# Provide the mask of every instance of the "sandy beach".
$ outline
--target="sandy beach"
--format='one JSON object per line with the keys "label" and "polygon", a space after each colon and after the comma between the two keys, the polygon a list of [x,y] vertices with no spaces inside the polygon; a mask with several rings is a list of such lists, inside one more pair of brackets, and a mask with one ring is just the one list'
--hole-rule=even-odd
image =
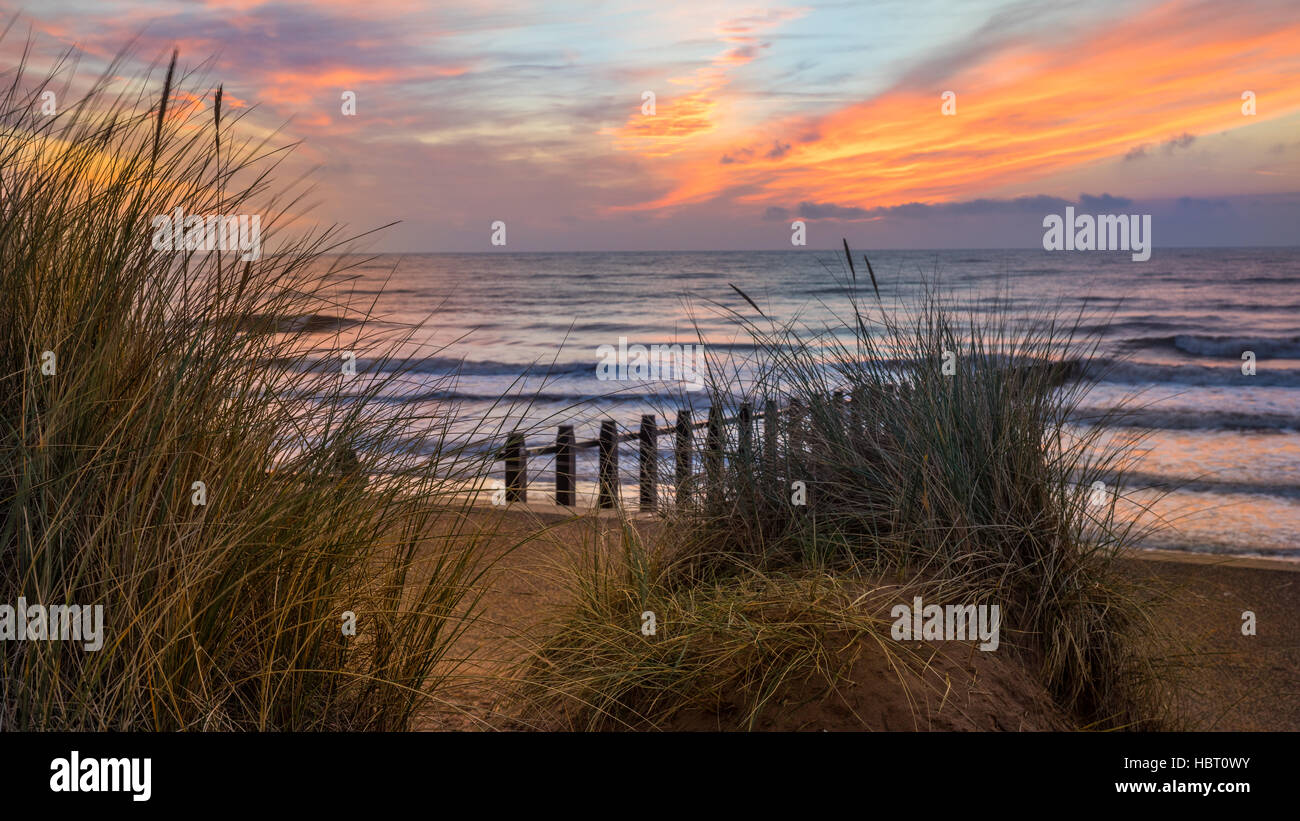
{"label": "sandy beach", "polygon": [[[1120,561],[1122,572],[1162,593],[1155,611],[1160,629],[1170,632],[1167,641],[1152,648],[1153,655],[1162,657],[1174,682],[1182,729],[1221,731],[1300,731],[1300,650],[1293,638],[1300,627],[1300,564],[1267,559],[1146,551]],[[483,617],[462,638],[454,655],[468,658],[446,703],[426,715],[419,727],[426,730],[538,730],[516,720],[501,699],[502,674],[568,601],[565,567],[592,544],[594,529],[602,530],[607,548],[617,529],[617,517],[607,511],[578,519],[551,505],[533,504],[502,512],[486,508],[474,514],[478,526],[495,530],[496,563],[484,578]],[[925,730],[1075,730],[1051,709],[1029,670],[1015,660],[991,660],[976,652],[965,656],[969,678],[947,671],[955,688],[966,687],[967,708],[958,719],[930,714]],[[899,684],[889,670],[855,669],[853,681],[863,692],[845,694],[844,702],[879,706],[875,730],[912,730]],[[777,720],[761,729],[862,729],[857,718],[823,706],[821,714],[804,707],[797,726]],[[650,517],[636,516],[632,521],[640,534],[652,538],[660,523]],[[709,730],[708,719],[697,715],[665,729]],[[1242,613],[1248,609],[1256,614],[1258,635],[1242,636]],[[536,535],[521,546],[503,550],[529,532]],[[1025,718],[1026,705],[1038,715]]]}
{"label": "sandy beach", "polygon": [[[1158,611],[1168,625],[1176,625],[1195,653],[1180,691],[1191,729],[1225,731],[1300,731],[1300,647],[1295,640],[1300,630],[1300,565],[1293,562],[1152,551],[1127,561],[1124,566],[1136,578],[1153,579],[1167,589],[1171,599]],[[1255,636],[1242,635],[1243,611],[1253,611],[1258,622]]]}

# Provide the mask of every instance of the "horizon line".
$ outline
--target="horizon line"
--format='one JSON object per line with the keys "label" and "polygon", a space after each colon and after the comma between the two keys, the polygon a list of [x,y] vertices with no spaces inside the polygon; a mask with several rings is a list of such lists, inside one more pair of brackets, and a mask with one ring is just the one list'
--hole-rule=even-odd
{"label": "horizon line", "polygon": [[[335,254],[331,256],[398,255],[498,255],[521,254],[594,254],[627,253],[635,254],[666,253],[696,254],[705,253],[805,253],[809,251],[843,253],[842,246],[836,245],[823,248],[726,248],[704,249],[598,249],[564,250],[507,249],[455,251],[449,250],[429,251],[357,251]],[[941,252],[960,251],[996,252],[1041,250],[1047,253],[1059,253],[1043,249],[1039,246],[997,247],[948,247],[936,248],[914,247],[874,247],[862,246],[860,250],[869,250],[874,252],[925,251]],[[1152,250],[1232,250],[1255,249],[1300,249],[1300,243],[1292,244],[1220,245],[1180,245],[1154,246]],[[1123,251],[1092,251],[1083,253],[1126,253]]]}

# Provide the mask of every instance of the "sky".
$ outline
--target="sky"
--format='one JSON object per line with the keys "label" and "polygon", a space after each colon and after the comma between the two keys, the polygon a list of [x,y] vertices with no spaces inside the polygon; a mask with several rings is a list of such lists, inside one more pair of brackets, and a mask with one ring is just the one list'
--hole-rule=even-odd
{"label": "sky", "polygon": [[[72,48],[81,74],[93,75],[132,42],[126,73],[145,70],[179,48],[181,67],[198,70],[206,88],[223,83],[226,103],[245,110],[241,127],[276,144],[298,144],[281,171],[288,182],[310,173],[314,222],[346,224],[355,234],[400,220],[368,241],[369,250],[399,252],[790,249],[793,221],[804,221],[808,246],[829,248],[845,237],[861,248],[1039,247],[1049,213],[1152,214],[1154,245],[1300,245],[1300,6],[1293,0],[1190,1],[888,0],[761,5],[723,0],[591,2],[581,0],[285,1],[0,0],[2,20],[16,25],[0,52],[10,65],[29,30],[36,44],[34,66]],[[490,244],[496,220],[506,223],[506,246]],[[344,91],[355,94],[355,115],[344,114]]]}

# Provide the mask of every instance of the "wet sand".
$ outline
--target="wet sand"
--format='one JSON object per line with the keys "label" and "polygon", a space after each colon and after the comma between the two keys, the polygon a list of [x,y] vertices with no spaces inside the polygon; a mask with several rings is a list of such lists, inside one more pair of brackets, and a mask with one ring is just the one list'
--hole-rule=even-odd
{"label": "wet sand", "polygon": [[[1300,563],[1249,558],[1230,559],[1218,556],[1150,553],[1124,561],[1124,569],[1138,579],[1154,581],[1165,589],[1170,597],[1157,611],[1160,621],[1195,657],[1179,658],[1184,649],[1174,641],[1165,645],[1173,663],[1187,662],[1177,691],[1190,730],[1300,731]],[[1255,613],[1255,636],[1242,635],[1243,611]]]}

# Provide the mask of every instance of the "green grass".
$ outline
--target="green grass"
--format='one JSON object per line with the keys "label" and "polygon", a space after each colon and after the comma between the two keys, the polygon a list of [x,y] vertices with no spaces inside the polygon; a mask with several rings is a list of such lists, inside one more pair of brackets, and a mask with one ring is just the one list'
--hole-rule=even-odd
{"label": "green grass", "polygon": [[[1072,422],[1095,379],[1072,364],[1094,355],[1100,336],[1080,333],[1085,315],[1065,316],[1054,306],[1033,314],[1014,311],[1004,298],[980,320],[956,310],[933,283],[913,303],[887,309],[872,291],[859,290],[851,257],[844,275],[845,306],[836,325],[816,329],[771,322],[751,298],[729,315],[755,343],[755,378],[744,384],[732,374],[710,373],[709,398],[735,417],[737,396],[747,396],[759,413],[769,397],[788,409],[769,426],[777,441],[774,459],[764,443],[769,433],[759,426],[746,453],[732,427],[716,482],[699,475],[689,502],[669,512],[668,538],[626,554],[614,567],[591,565],[580,572],[578,605],[561,618],[552,641],[542,643],[520,673],[536,694],[579,724],[663,719],[700,694],[679,683],[645,694],[644,675],[656,680],[657,660],[628,654],[628,638],[644,601],[660,600],[676,618],[673,634],[703,660],[718,637],[698,622],[698,614],[731,600],[736,588],[776,575],[849,577],[943,587],[950,603],[999,605],[1003,615],[1003,652],[1017,656],[1078,727],[1154,729],[1166,721],[1159,663],[1138,649],[1156,626],[1151,615],[1153,592],[1133,586],[1117,570],[1116,559],[1145,532],[1145,521],[1117,514],[1138,441],[1107,439],[1102,424],[1079,426]],[[801,660],[806,675],[820,663],[813,642]],[[1091,504],[1094,481],[1104,481],[1110,491],[1101,505]],[[806,486],[807,505],[792,505],[795,481]],[[1091,421],[1104,423],[1124,413],[1122,407]],[[682,598],[705,599],[710,603],[687,609]],[[834,405],[837,389],[853,401]]]}
{"label": "green grass", "polygon": [[[242,138],[239,120],[222,116],[218,94],[174,67],[164,74],[118,81],[119,62],[55,117],[40,115],[40,93],[60,76],[33,76],[24,64],[5,74],[0,92],[0,291],[0,601],[105,606],[105,646],[88,653],[76,642],[0,642],[0,725],[11,729],[224,730],[400,729],[408,727],[456,670],[449,650],[477,599],[477,537],[464,531],[463,507],[453,494],[486,467],[450,446],[447,431],[454,408],[431,417],[371,400],[403,375],[400,367],[346,381],[339,374],[340,350],[313,350],[304,332],[265,326],[276,319],[344,313],[334,280],[348,269],[337,255],[346,238],[339,227],[293,233],[283,226],[305,193],[273,182],[284,149]],[[188,214],[261,214],[264,252],[257,261],[240,261],[238,253],[160,252],[152,249],[150,219],[178,206]],[[371,332],[363,322],[358,339],[336,343],[379,361],[392,356],[405,339]],[[185,92],[219,102],[181,115],[173,104]],[[341,631],[345,610],[358,619],[355,637]],[[58,357],[55,374],[40,371],[45,350]],[[400,454],[380,446],[401,436],[411,445]],[[206,484],[206,505],[191,503],[196,481]]]}

